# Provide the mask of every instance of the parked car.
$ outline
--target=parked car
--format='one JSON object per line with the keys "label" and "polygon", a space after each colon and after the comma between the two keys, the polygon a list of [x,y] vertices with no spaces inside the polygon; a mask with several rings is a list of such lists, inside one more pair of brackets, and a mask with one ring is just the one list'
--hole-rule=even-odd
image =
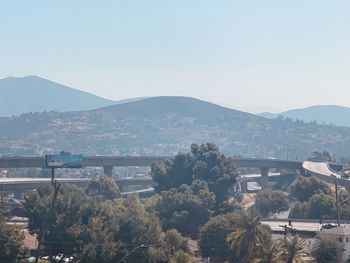
{"label": "parked car", "polygon": [[322,229],[331,229],[337,227],[337,224],[331,223],[326,223],[328,224],[323,224],[321,228]]}

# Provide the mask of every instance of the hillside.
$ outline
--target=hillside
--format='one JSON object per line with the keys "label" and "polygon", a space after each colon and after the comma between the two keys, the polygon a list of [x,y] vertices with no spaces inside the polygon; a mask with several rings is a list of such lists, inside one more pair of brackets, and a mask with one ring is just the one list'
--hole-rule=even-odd
{"label": "hillside", "polygon": [[32,113],[10,118],[0,118],[0,154],[5,155],[41,155],[46,153],[63,150],[92,155],[119,155],[166,155],[173,154],[179,151],[188,151],[191,143],[201,143],[212,142],[219,145],[227,154],[234,155],[274,157],[287,158],[303,158],[308,156],[315,150],[326,150],[337,155],[350,156],[350,128],[335,127],[297,121],[274,119],[269,119],[219,106],[211,103],[192,98],[180,97],[155,97],[139,101],[110,106],[94,110],[62,113],[54,112]]}
{"label": "hillside", "polygon": [[29,77],[17,78],[13,77],[2,79],[0,79],[0,116],[8,116],[17,115],[26,112],[59,111],[66,111],[85,110],[92,109],[114,104],[115,102],[78,90],[66,86],[35,76],[27,76]]}
{"label": "hillside", "polygon": [[275,118],[281,116],[297,120],[302,120],[306,122],[310,122],[315,121],[318,123],[333,124],[339,126],[346,126],[350,127],[350,108],[346,107],[339,106],[333,105],[316,105],[318,106],[313,106],[305,108],[292,110],[276,114],[266,112],[258,115],[260,116],[270,118]]}

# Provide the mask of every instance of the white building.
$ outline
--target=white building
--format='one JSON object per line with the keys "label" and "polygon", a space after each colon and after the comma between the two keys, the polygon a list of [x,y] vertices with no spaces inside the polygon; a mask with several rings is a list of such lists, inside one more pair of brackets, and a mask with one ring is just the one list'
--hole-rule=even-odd
{"label": "white building", "polygon": [[347,262],[350,256],[350,226],[339,226],[341,227],[336,227],[329,229],[322,229],[320,232],[320,237],[323,238],[335,241],[340,244],[341,244],[344,249],[343,253],[342,262]]}

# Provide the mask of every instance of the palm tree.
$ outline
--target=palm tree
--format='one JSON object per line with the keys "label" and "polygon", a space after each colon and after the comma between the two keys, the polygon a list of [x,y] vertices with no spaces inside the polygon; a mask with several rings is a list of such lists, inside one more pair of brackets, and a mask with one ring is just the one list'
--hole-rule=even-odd
{"label": "palm tree", "polygon": [[276,242],[260,244],[260,246],[259,244],[260,250],[259,255],[251,262],[253,263],[284,263],[284,251],[283,251],[281,242],[275,241]]}
{"label": "palm tree", "polygon": [[258,244],[262,244],[265,238],[269,239],[270,229],[268,226],[261,224],[260,220],[261,218],[255,215],[252,210],[248,210],[250,211],[245,211],[237,217],[237,222],[236,226],[233,230],[227,237],[227,241],[234,252],[236,257],[240,259],[243,262],[249,262],[252,258],[254,249],[256,248]]}
{"label": "palm tree", "polygon": [[286,235],[282,243],[282,247],[284,248],[285,257],[287,263],[298,263],[302,262],[301,257],[302,251],[305,246],[305,244],[304,240],[300,239],[298,235],[294,235]]}

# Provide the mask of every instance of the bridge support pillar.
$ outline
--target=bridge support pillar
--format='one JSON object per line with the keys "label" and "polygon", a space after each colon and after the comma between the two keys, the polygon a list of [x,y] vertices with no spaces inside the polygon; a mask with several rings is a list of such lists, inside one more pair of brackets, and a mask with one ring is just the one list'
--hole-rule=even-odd
{"label": "bridge support pillar", "polygon": [[240,183],[241,191],[241,192],[246,193],[247,191],[247,187],[248,181],[244,181]]}
{"label": "bridge support pillar", "polygon": [[109,175],[107,176],[112,176],[113,174],[113,168],[115,167],[111,166],[104,166],[103,169],[104,174]]}
{"label": "bridge support pillar", "polygon": [[269,168],[266,167],[262,167],[260,168],[261,172],[261,179],[260,183],[261,187],[262,190],[267,189],[268,185],[268,180],[269,182],[268,176]]}
{"label": "bridge support pillar", "polygon": [[116,181],[117,186],[118,186],[119,190],[121,193],[125,192],[125,190],[124,185],[120,184],[119,183],[118,185]]}

